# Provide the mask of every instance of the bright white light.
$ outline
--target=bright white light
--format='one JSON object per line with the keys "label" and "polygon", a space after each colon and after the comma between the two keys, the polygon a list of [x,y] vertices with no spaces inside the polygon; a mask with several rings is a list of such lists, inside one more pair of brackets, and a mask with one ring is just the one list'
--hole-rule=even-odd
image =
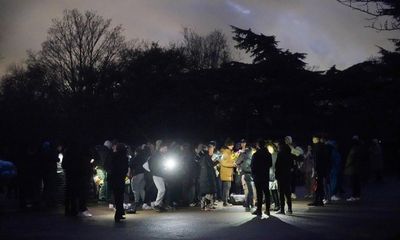
{"label": "bright white light", "polygon": [[64,154],[60,153],[59,152],[58,157],[61,163],[63,160],[63,155]]}
{"label": "bright white light", "polygon": [[272,154],[274,153],[274,148],[270,145],[268,145],[267,148],[269,153]]}
{"label": "bright white light", "polygon": [[90,163],[94,163],[94,161],[96,160],[92,159],[91,158]]}
{"label": "bright white light", "polygon": [[165,169],[169,171],[174,169],[178,166],[177,165],[176,159],[175,159],[171,157],[169,158],[167,158],[164,163]]}

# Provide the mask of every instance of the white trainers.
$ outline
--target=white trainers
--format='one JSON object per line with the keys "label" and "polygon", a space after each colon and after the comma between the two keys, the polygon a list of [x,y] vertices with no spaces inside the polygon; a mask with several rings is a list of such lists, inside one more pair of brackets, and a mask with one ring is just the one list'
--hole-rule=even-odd
{"label": "white trainers", "polygon": [[341,198],[335,195],[334,194],[331,198],[331,201],[340,201],[341,199]]}
{"label": "white trainers", "polygon": [[87,209],[86,211],[80,212],[78,215],[81,217],[92,217],[92,215]]}
{"label": "white trainers", "polygon": [[345,200],[349,202],[360,201],[360,198],[358,197],[351,197]]}
{"label": "white trainers", "polygon": [[109,204],[109,209],[113,209],[114,207],[114,205],[113,204]]}
{"label": "white trainers", "polygon": [[142,205],[142,209],[145,210],[150,210],[153,208],[145,203]]}

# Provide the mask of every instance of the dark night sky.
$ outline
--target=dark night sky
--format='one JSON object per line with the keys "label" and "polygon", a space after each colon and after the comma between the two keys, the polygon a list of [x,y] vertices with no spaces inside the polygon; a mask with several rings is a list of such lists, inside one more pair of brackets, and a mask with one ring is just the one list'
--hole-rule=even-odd
{"label": "dark night sky", "polygon": [[[395,37],[400,38],[399,32],[377,32],[364,26],[368,25],[367,16],[341,5],[334,0],[181,0],[28,0],[0,0],[0,76],[9,64],[22,61],[26,55],[27,49],[40,50],[40,45],[46,38],[46,32],[50,25],[53,18],[62,16],[62,10],[67,9],[94,10],[106,18],[111,18],[114,25],[121,23],[125,30],[124,35],[129,39],[137,38],[157,41],[163,45],[182,40],[182,27],[187,26],[202,34],[218,28],[223,31],[231,38],[230,25],[235,25],[242,28],[250,28],[258,33],[262,32],[266,35],[276,35],[281,47],[296,51],[308,53],[306,61],[312,66],[316,65],[324,69],[336,64],[339,69],[343,69],[377,54],[378,50],[376,45],[391,48],[391,43],[386,39]],[[243,55],[234,53],[236,60],[249,60]]]}

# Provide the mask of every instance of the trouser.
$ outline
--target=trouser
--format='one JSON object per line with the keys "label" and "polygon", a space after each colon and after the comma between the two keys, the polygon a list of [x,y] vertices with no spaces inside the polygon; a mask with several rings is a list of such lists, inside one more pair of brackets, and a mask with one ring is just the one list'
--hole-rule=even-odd
{"label": "trouser", "polygon": [[87,211],[87,207],[86,205],[87,201],[87,197],[89,182],[89,176],[84,176],[77,174],[72,174],[66,173],[66,182],[65,205],[65,213],[68,214],[75,215],[79,212]]}
{"label": "trouser", "polygon": [[131,188],[134,195],[134,201],[135,203],[139,203],[141,198],[142,201],[145,201],[145,186],[146,182],[145,181],[145,177],[144,173],[141,173],[134,176],[133,177],[131,183]]}
{"label": "trouser", "polygon": [[97,174],[97,175],[99,178],[103,183],[99,185],[99,189],[98,198],[100,200],[106,200],[107,198],[107,189],[106,174],[105,170],[99,168],[99,169],[96,170]]}
{"label": "trouser", "polygon": [[153,180],[155,185],[157,189],[157,195],[155,203],[155,206],[161,206],[165,196],[166,191],[166,187],[165,182],[163,178],[158,176],[153,176]]}
{"label": "trouser", "polygon": [[351,181],[352,193],[352,197],[356,197],[356,198],[360,197],[361,193],[361,183],[360,176],[359,174],[355,174],[351,176]]}
{"label": "trouser", "polygon": [[312,172],[305,172],[305,182],[306,194],[313,195],[312,184],[312,176],[311,178]]}
{"label": "trouser", "polygon": [[284,211],[285,203],[285,197],[288,208],[288,210],[292,210],[291,191],[290,187],[291,183],[292,182],[285,180],[287,181],[278,180],[278,184],[280,201],[280,205],[281,211]]}
{"label": "trouser", "polygon": [[245,196],[245,201],[244,206],[246,207],[250,207],[254,206],[254,188],[255,188],[252,180],[251,179],[251,175],[249,174],[243,174],[241,178],[242,178],[242,184]]}
{"label": "trouser", "polygon": [[216,191],[217,189],[216,198],[218,200],[222,200],[222,182],[220,178],[218,177],[215,178],[216,184]]}
{"label": "trouser", "polygon": [[262,207],[263,199],[264,195],[265,197],[266,210],[269,211],[270,207],[270,200],[269,185],[269,181],[266,179],[269,179],[269,177],[265,177],[266,180],[258,180],[254,181],[256,189],[257,197],[257,210],[260,211],[261,211]]}
{"label": "trouser", "polygon": [[275,207],[276,208],[280,206],[279,195],[278,190],[274,189],[275,190],[271,190],[271,193],[272,197]]}
{"label": "trouser", "polygon": [[113,177],[111,181],[112,185],[114,198],[116,211],[115,214],[117,216],[121,216],[124,214],[124,210],[123,206],[124,200],[125,180],[124,177],[115,177],[114,179]]}
{"label": "trouser", "polygon": [[323,201],[325,194],[324,187],[325,189],[325,183],[324,185],[325,178],[323,177],[318,177],[317,180],[317,188],[315,194],[315,203],[319,203],[319,204],[323,203]]}
{"label": "trouser", "polygon": [[54,206],[56,202],[55,200],[56,188],[56,180],[57,176],[56,169],[47,169],[43,175],[43,198],[45,201],[46,205],[50,206]]}
{"label": "trouser", "polygon": [[295,167],[294,169],[291,173],[291,180],[290,185],[291,183],[290,189],[291,187],[291,193],[295,193],[296,189],[297,174],[297,170]]}
{"label": "trouser", "polygon": [[228,201],[231,185],[231,181],[222,181],[222,199],[224,203],[227,203]]}

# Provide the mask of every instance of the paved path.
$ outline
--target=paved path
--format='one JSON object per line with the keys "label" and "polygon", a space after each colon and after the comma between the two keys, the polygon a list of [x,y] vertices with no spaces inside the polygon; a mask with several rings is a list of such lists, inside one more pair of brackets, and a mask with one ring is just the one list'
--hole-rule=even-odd
{"label": "paved path", "polygon": [[400,239],[400,182],[393,180],[382,185],[372,184],[368,186],[363,197],[362,202],[353,204],[341,202],[321,207],[308,207],[305,200],[294,201],[294,213],[291,217],[272,214],[271,218],[264,217],[260,219],[249,214],[240,206],[221,208],[213,212],[202,212],[193,208],[180,209],[174,212],[157,213],[150,210],[141,211],[134,215],[127,215],[127,219],[123,223],[115,224],[113,220],[113,211],[103,206],[97,206],[89,208],[94,215],[90,218],[72,218],[64,217],[61,210],[50,212],[10,212],[1,214],[0,240],[19,239],[42,239],[46,240],[79,239],[176,239],[298,239]]}

